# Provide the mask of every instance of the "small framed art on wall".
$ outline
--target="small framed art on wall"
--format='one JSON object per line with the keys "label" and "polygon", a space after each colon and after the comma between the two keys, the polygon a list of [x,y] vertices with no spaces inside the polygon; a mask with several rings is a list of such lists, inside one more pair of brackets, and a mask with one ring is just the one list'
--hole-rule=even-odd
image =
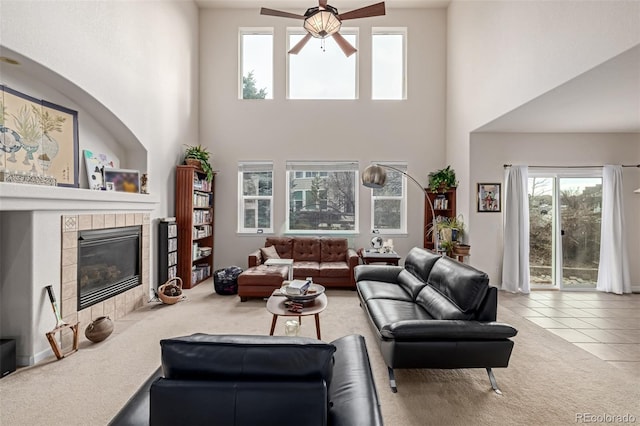
{"label": "small framed art on wall", "polygon": [[501,212],[501,183],[478,183],[477,198],[477,212]]}

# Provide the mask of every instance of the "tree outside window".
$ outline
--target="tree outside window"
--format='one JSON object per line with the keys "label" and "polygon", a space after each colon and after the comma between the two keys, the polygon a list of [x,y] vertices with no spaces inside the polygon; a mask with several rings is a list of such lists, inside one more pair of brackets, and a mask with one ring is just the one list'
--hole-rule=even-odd
{"label": "tree outside window", "polygon": [[[357,202],[356,198],[357,164],[353,163],[312,163],[301,165],[288,165],[287,178],[289,186],[287,231],[302,232],[308,231],[319,232],[357,232]],[[352,170],[343,170],[348,165]],[[307,168],[303,171],[300,167]],[[303,174],[297,173],[302,170]]]}

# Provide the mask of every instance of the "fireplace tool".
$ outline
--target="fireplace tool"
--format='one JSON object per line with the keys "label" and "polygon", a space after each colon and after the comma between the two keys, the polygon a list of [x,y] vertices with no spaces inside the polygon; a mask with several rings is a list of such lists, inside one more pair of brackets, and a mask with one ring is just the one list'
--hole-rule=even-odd
{"label": "fireplace tool", "polygon": [[[46,333],[46,336],[57,359],[63,358],[77,351],[78,349],[78,331],[79,321],[74,324],[69,324],[62,319],[60,311],[52,285],[49,285],[45,287],[47,291],[52,308],[56,317],[56,327],[51,331]],[[67,328],[70,329],[73,334],[73,344],[71,350],[67,351],[66,353],[62,351],[55,336],[56,333],[61,332]]]}

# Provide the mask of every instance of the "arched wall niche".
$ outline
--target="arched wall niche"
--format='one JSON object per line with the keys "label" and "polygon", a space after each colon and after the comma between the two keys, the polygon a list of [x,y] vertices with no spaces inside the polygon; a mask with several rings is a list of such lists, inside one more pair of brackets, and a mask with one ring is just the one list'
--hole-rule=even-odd
{"label": "arched wall niche", "polygon": [[138,170],[142,173],[147,173],[147,150],[135,135],[116,115],[85,90],[56,72],[29,58],[0,44],[0,56],[17,61],[19,65],[14,65],[0,60],[0,83],[13,89],[33,97],[49,101],[78,111],[79,143],[79,188],[88,188],[87,175],[83,157],[83,149],[118,157],[121,168]]}

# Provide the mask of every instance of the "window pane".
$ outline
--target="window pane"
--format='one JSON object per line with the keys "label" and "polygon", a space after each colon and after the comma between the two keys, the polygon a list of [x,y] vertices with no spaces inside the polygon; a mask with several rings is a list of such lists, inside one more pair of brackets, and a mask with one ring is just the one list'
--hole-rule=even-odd
{"label": "window pane", "polygon": [[553,189],[553,177],[530,177],[528,181],[529,210],[530,222],[530,254],[529,258],[530,266],[530,280],[532,285],[553,285],[553,197],[552,193]]}
{"label": "window pane", "polygon": [[273,162],[240,162],[238,166],[238,232],[243,233],[268,232],[273,232],[272,206],[273,204]]}
{"label": "window pane", "polygon": [[[288,55],[289,67],[289,82],[288,99],[356,99],[356,53],[347,58],[333,39],[330,37],[323,40],[312,38],[297,55]],[[356,48],[357,38],[355,33],[350,33],[343,29],[340,34]],[[304,34],[289,34],[289,46],[292,47],[303,38]]]}
{"label": "window pane", "polygon": [[273,99],[273,34],[242,33],[241,38],[242,62],[242,99]]}
{"label": "window pane", "polygon": [[404,83],[405,79],[404,54],[404,34],[373,34],[372,39],[372,99],[405,99]]}
{"label": "window pane", "polygon": [[376,200],[375,204],[374,219],[374,227],[377,229],[401,229],[401,200]]}
{"label": "window pane", "polygon": [[320,231],[356,231],[356,193],[355,189],[356,171],[332,171],[324,173],[314,173],[318,171],[309,171],[304,178],[298,178],[296,173],[292,172],[288,173],[290,193],[289,207],[289,231],[315,230]]}
{"label": "window pane", "polygon": [[403,193],[403,175],[397,171],[386,169],[387,177],[385,185],[381,188],[377,188],[373,189],[373,195],[377,197],[380,196],[392,196],[401,197]]}
{"label": "window pane", "polygon": [[561,224],[563,233],[562,240],[562,266],[563,288],[595,288],[597,283],[600,249],[602,190],[602,178],[560,178],[559,183],[560,208]]}
{"label": "window pane", "polygon": [[258,228],[270,228],[271,212],[271,200],[258,200]]}
{"label": "window pane", "polygon": [[256,214],[257,216],[256,207],[256,200],[245,200],[244,205],[244,228],[256,228]]}
{"label": "window pane", "polygon": [[244,172],[243,177],[244,191],[243,195],[248,196],[253,196],[257,195],[264,196],[272,196],[272,172]]}

